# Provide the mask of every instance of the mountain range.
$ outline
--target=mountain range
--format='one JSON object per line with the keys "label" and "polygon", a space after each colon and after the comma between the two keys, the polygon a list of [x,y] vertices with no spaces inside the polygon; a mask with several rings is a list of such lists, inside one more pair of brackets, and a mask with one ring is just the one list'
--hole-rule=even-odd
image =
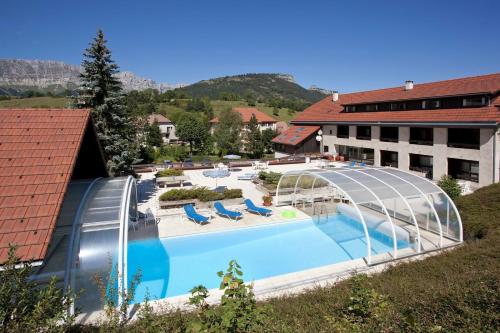
{"label": "mountain range", "polygon": [[[269,99],[278,98],[288,100],[298,100],[306,102],[316,102],[322,98],[329,92],[315,86],[307,89],[296,83],[294,78],[291,74],[271,73],[244,74],[204,80],[189,85],[181,84],[158,83],[153,80],[140,77],[131,72],[123,71],[117,74],[125,91],[151,89],[156,89],[162,92],[174,89],[185,92],[188,96],[197,97],[207,96],[213,99],[217,99],[224,93],[232,93],[242,97],[251,94],[256,98]],[[18,96],[29,90],[43,92],[60,93],[67,89],[74,90],[79,86],[81,67],[57,61],[9,59],[0,59],[0,95]]]}
{"label": "mountain range", "polygon": [[[66,89],[75,89],[79,84],[79,75],[81,70],[80,66],[72,65],[57,61],[32,60],[10,59],[0,59],[0,95],[18,95],[24,91],[31,90],[57,93]],[[184,86],[181,84],[158,83],[150,79],[140,77],[131,72],[125,71],[121,71],[117,75],[123,85],[124,90],[128,91],[135,90],[144,90],[150,88],[157,89],[162,92]]]}

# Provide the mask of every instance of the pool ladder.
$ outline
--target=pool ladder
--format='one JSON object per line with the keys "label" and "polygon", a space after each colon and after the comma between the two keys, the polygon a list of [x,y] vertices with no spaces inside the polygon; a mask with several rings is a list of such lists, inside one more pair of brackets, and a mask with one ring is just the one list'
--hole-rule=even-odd
{"label": "pool ladder", "polygon": [[324,221],[324,222],[328,221],[328,217],[329,217],[327,206],[323,203],[319,203],[317,204],[313,204],[313,218],[317,218],[316,222],[320,223],[321,221],[321,216],[324,214],[326,218]]}

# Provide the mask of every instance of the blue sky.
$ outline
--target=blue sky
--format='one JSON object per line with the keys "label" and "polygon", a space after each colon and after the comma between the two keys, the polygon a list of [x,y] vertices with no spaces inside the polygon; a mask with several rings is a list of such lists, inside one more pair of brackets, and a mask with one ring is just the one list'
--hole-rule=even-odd
{"label": "blue sky", "polygon": [[100,27],[104,30],[115,60],[121,68],[160,82],[191,82],[214,77],[243,73],[264,72],[279,72],[293,74],[299,83],[307,87],[312,84],[345,92],[399,85],[409,78],[417,83],[500,71],[500,26],[498,19],[500,4],[499,0],[449,1],[424,0],[412,1],[275,1],[271,0],[235,1],[189,1],[152,0],[134,1],[88,0],[84,1],[18,0],[2,0],[0,9],[0,58],[58,60],[77,65],[82,61],[82,52]]}

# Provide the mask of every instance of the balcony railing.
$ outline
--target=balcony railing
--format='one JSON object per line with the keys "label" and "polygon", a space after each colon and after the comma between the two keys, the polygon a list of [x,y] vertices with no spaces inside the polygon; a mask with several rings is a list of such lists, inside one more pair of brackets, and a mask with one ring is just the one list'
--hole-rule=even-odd
{"label": "balcony railing", "polygon": [[473,143],[455,142],[448,142],[447,146],[449,147],[456,148],[474,149],[478,150],[480,149],[480,145],[477,143]]}
{"label": "balcony railing", "polygon": [[432,146],[433,145],[433,141],[432,140],[416,139],[411,139],[409,140],[410,144],[424,145],[428,145]]}
{"label": "balcony railing", "polygon": [[397,143],[398,142],[398,138],[392,137],[380,137],[380,141],[385,142],[393,142]]}

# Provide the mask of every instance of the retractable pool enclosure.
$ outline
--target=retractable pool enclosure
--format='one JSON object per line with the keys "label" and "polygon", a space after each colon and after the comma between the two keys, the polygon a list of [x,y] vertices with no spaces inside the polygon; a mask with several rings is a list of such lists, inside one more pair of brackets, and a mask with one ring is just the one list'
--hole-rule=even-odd
{"label": "retractable pool enclosure", "polygon": [[[354,221],[352,227],[362,229],[364,236],[361,240],[366,246],[366,262],[370,264],[429,251],[453,245],[463,240],[461,218],[454,203],[444,191],[429,180],[401,170],[387,167],[378,168],[366,167],[356,168],[319,169],[292,171],[283,174],[277,186],[275,201],[276,205],[292,205],[303,209],[320,222],[331,214],[342,214]],[[388,253],[378,252],[376,242],[381,240],[390,244],[392,250]],[[350,239],[344,239],[344,246],[349,246]]]}
{"label": "retractable pool enclosure", "polygon": [[85,182],[85,188],[78,197],[76,213],[72,216],[72,225],[69,237],[64,275],[64,287],[77,292],[83,291],[75,301],[74,307],[83,312],[90,312],[102,308],[102,301],[99,295],[102,291],[98,287],[95,279],[98,275],[105,288],[108,297],[120,297],[127,288],[127,245],[129,224],[137,222],[137,196],[136,183],[133,177],[106,178],[99,178],[92,181]]}

